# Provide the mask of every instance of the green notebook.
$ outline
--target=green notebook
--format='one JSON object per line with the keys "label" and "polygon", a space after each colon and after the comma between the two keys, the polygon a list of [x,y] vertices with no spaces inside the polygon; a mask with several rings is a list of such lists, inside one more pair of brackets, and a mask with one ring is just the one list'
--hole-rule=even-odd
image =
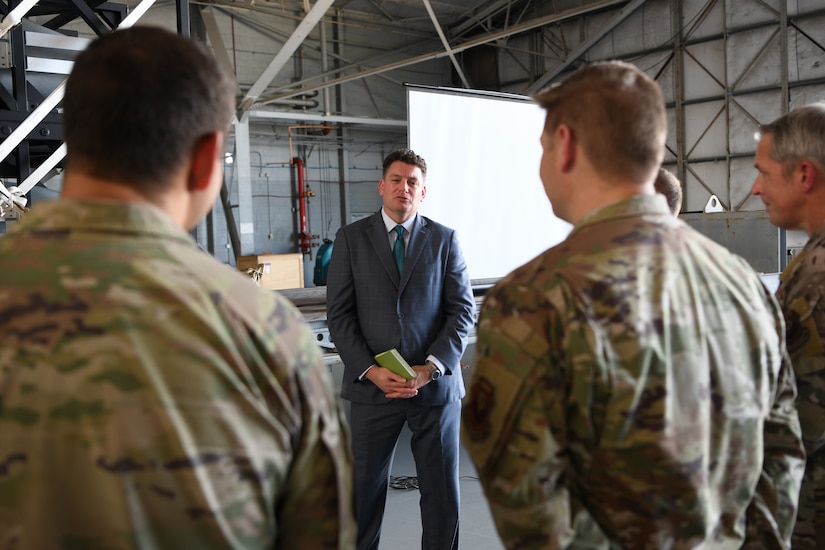
{"label": "green notebook", "polygon": [[408,380],[416,378],[416,374],[405,359],[396,348],[393,348],[374,356],[376,361],[381,366]]}

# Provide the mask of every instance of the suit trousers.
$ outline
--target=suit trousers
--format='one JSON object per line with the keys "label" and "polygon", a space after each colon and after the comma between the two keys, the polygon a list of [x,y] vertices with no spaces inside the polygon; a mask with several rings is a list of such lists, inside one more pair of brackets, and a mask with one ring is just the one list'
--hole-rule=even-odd
{"label": "suit trousers", "polygon": [[412,433],[411,449],[415,462],[421,496],[420,501],[422,524],[422,550],[457,550],[459,537],[459,476],[458,472],[459,444],[460,401],[438,406],[420,406],[414,400],[397,399],[385,404],[351,403],[351,423],[354,469],[355,510],[358,527],[357,550],[378,550],[388,487],[390,470],[398,438],[406,421]]}

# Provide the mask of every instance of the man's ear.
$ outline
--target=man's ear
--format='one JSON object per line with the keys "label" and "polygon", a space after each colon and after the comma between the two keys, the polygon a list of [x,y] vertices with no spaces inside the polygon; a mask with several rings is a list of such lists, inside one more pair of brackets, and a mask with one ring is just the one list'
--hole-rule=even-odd
{"label": "man's ear", "polygon": [[208,188],[212,180],[215,170],[217,170],[219,165],[216,161],[222,150],[223,142],[223,133],[217,131],[203,136],[196,141],[191,153],[187,186],[189,191],[201,191]]}
{"label": "man's ear", "polygon": [[554,134],[555,146],[559,148],[559,167],[561,171],[568,172],[572,169],[576,159],[576,146],[577,142],[574,134],[571,128],[565,124],[560,124],[556,129]]}
{"label": "man's ear", "polygon": [[816,165],[808,160],[803,160],[796,167],[795,171],[800,179],[801,188],[804,193],[810,193],[819,180],[821,186],[825,181],[823,178],[824,175]]}

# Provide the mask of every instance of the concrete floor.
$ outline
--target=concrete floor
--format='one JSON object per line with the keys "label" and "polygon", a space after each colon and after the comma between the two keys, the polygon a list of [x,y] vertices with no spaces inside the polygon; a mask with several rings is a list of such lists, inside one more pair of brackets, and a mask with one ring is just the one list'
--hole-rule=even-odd
{"label": "concrete floor", "polygon": [[[459,467],[461,496],[459,547],[475,550],[503,550],[504,546],[497,535],[481,485],[476,476],[475,468],[462,447]],[[419,550],[421,546],[421,526],[419,502],[419,491],[415,489],[395,489],[389,488],[380,546],[379,550]],[[399,439],[391,472],[391,476],[415,476],[415,467],[410,448],[410,440],[411,432],[405,428]]]}

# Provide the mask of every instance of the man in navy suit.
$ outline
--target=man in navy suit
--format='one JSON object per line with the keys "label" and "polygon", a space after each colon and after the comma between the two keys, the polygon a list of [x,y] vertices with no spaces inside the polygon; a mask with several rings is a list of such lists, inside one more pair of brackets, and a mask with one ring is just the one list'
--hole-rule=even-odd
{"label": "man in navy suit", "polygon": [[[417,214],[421,201],[426,197],[426,162],[409,149],[399,149],[386,157],[378,190],[384,205],[378,213],[341,228],[335,240],[327,281],[327,310],[329,331],[345,365],[341,396],[350,402],[354,469],[354,484],[359,550],[378,549],[390,469],[396,443],[405,421],[413,434],[411,442],[421,495],[422,548],[435,550],[458,549],[459,527],[459,425],[461,401],[465,391],[459,362],[472,326],[475,306],[466,265],[454,230]],[[395,346],[412,366],[417,376],[409,381],[376,364],[373,356]]]}

